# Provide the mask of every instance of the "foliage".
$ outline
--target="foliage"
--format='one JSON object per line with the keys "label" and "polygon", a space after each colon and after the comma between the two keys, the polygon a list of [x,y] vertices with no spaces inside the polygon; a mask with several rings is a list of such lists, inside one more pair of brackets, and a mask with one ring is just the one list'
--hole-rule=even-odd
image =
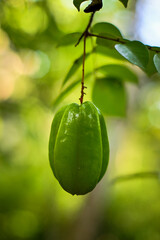
{"label": "foliage", "polygon": [[[120,31],[117,27],[110,23],[106,22],[96,23],[91,29],[91,32],[88,32],[90,25],[88,25],[87,29],[87,33],[86,37],[96,37],[96,45],[103,46],[110,49],[115,49],[124,59],[140,68],[149,75],[155,74],[155,72],[159,72],[159,54],[156,53],[160,51],[160,47],[153,47],[146,45],[139,41],[131,41],[127,39],[124,39]],[[112,87],[109,87],[110,97],[108,97],[108,87],[104,87],[104,84],[99,84],[100,80],[98,78],[94,81],[99,81],[95,85],[92,96],[93,96],[93,100],[107,115],[120,116],[125,116],[127,101],[127,96],[123,97],[123,103],[116,106],[117,110],[115,112],[115,105],[117,101],[120,97],[118,96],[115,100],[111,97],[115,95],[116,89],[116,84],[113,84]],[[83,59],[83,54],[75,61],[66,76],[63,84],[69,81],[71,77],[75,74],[78,68],[82,65]],[[107,75],[109,75],[110,79],[114,79],[115,72],[119,69],[112,69],[112,65],[108,65],[105,78],[108,79]],[[61,41],[61,45],[65,45],[67,41],[67,45],[72,44],[74,38],[70,38],[66,34]],[[95,46],[92,51],[86,54],[86,58],[91,54],[97,51]],[[119,87],[120,96],[124,96],[124,89]],[[72,83],[67,90],[68,93],[72,88],[71,86],[77,85]],[[111,50],[111,57],[114,57],[115,52]],[[77,45],[84,36],[83,33],[79,39]],[[107,102],[107,106],[104,111],[104,102]],[[104,97],[100,97],[102,90],[104,93]],[[118,74],[118,79],[122,80],[121,79],[121,75],[122,74]],[[99,101],[95,100],[95,93],[98,97],[97,98]],[[96,94],[97,90],[99,85],[99,94]],[[77,33],[73,33],[69,35],[71,36],[75,34]],[[125,65],[122,66],[122,68],[125,69]],[[153,55],[148,51],[152,51]],[[120,73],[124,70],[120,69]],[[130,71],[131,75],[135,75]],[[92,19],[91,17],[90,24],[91,24]],[[104,68],[100,66],[99,69]],[[95,68],[94,71],[98,71]]]}
{"label": "foliage", "polygon": [[[107,175],[91,194],[83,197],[73,197],[63,191],[53,177],[48,160],[48,142],[51,123],[56,108],[68,103],[75,102],[79,103],[83,46],[83,38],[76,48],[75,45],[86,27],[89,20],[89,14],[77,11],[72,5],[72,1],[32,0],[0,0],[0,19],[1,23],[0,36],[0,239],[15,240],[27,239],[32,240],[73,239],[96,240],[107,239],[128,240],[132,239],[141,240],[160,239],[159,220],[160,216],[159,197],[159,166],[160,116],[159,105],[160,101],[159,64],[159,47],[149,46],[141,42],[134,41],[133,16],[138,1],[104,1],[104,5],[101,11],[95,14],[86,42],[85,85],[87,86],[85,100],[92,100],[101,106],[107,125],[111,150],[110,162]],[[141,175],[138,179],[134,177],[120,182],[116,176],[134,175],[137,171]],[[156,170],[156,174],[146,175],[145,172]],[[122,2],[126,7],[128,2],[129,11],[123,7]],[[81,59],[76,65],[75,59]],[[79,7],[83,8],[87,1]],[[116,178],[115,184],[111,181]],[[64,85],[64,79],[68,75]]]}

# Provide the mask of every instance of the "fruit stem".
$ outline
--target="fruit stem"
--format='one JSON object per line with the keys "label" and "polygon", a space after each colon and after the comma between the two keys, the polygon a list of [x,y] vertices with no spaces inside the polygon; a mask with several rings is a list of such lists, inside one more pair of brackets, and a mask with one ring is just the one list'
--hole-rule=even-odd
{"label": "fruit stem", "polygon": [[86,49],[86,40],[87,34],[85,34],[84,37],[84,41],[83,56],[82,70],[82,74],[81,87],[81,97],[79,98],[81,105],[83,103],[83,99],[85,94],[84,90],[86,87],[85,88],[84,83],[85,69],[85,63]]}
{"label": "fruit stem", "polygon": [[81,36],[80,37],[76,45],[74,46],[77,46],[80,42],[83,37],[84,37],[83,42],[84,43],[83,48],[83,56],[82,69],[82,73],[81,88],[81,95],[79,99],[81,104],[83,103],[83,99],[85,94],[87,93],[84,92],[84,89],[88,87],[84,86],[84,82],[85,70],[85,64],[86,48],[86,38],[88,37],[89,33],[88,31],[92,23],[95,12],[94,11],[91,15],[90,20],[89,18],[89,22],[85,30]]}

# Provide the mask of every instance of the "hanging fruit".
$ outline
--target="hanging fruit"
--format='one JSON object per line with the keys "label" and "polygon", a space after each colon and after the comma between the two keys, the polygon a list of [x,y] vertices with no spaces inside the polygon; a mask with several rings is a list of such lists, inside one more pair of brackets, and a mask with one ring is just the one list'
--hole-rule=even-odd
{"label": "hanging fruit", "polygon": [[108,164],[109,156],[109,146],[106,128],[104,119],[99,109],[91,102],[85,102],[80,105],[73,103],[63,107],[57,112],[53,120],[52,124],[50,137],[49,144],[49,158],[51,167],[56,178],[64,190],[72,194],[81,195],[85,194],[93,190],[97,184],[102,178],[106,170]]}

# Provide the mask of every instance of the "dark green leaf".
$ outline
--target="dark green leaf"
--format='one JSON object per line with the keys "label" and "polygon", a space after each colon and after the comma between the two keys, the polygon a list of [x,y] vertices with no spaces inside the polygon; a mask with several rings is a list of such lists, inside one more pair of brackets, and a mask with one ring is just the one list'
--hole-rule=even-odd
{"label": "dark green leaf", "polygon": [[138,79],[136,74],[128,68],[126,66],[122,65],[112,64],[108,64],[110,65],[105,65],[98,68],[96,70],[101,72],[105,74],[105,76],[111,76],[117,78],[119,78],[121,80],[130,82],[134,83],[138,83]]}
{"label": "dark green leaf", "polygon": [[126,60],[121,54],[114,49],[107,48],[99,45],[97,47],[96,45],[95,52],[96,52],[107,57],[123,61]]}
{"label": "dark green leaf", "polygon": [[[118,28],[112,24],[110,23],[105,22],[101,22],[96,24],[92,27],[92,32],[93,32],[101,36],[119,39],[120,38],[122,38],[122,36]],[[115,46],[116,42],[116,41],[104,39],[103,38],[99,38],[97,37],[96,43],[103,46],[107,47],[112,48]]]}
{"label": "dark green leaf", "polygon": [[104,113],[108,115],[114,116],[118,116],[123,117],[126,115],[126,111],[127,99],[125,87],[123,82],[117,78],[111,77],[107,77],[105,78],[101,78],[96,80],[93,88],[93,92],[92,95],[93,101],[98,108]]}
{"label": "dark green leaf", "polygon": [[79,83],[80,83],[80,79],[70,84],[65,90],[61,92],[57,98],[55,100],[53,104],[54,107],[56,107],[63,99],[67,94],[68,93]]}
{"label": "dark green leaf", "polygon": [[159,51],[160,53],[160,47],[152,46],[148,46],[148,48],[152,51],[154,51],[158,53]]}
{"label": "dark green leaf", "polygon": [[127,8],[128,0],[119,0],[121,2],[123,3],[121,4],[125,5],[123,6]]}
{"label": "dark green leaf", "polygon": [[106,33],[110,35],[115,37],[119,37],[121,38],[122,36],[120,31],[117,27],[110,23],[106,22],[99,22],[101,23],[96,23],[92,28],[92,32],[95,33],[99,34],[104,33]]}
{"label": "dark green leaf", "polygon": [[[77,59],[76,59],[71,67],[64,80],[62,85],[63,87],[70,78],[71,78],[81,65],[83,61],[83,55],[82,55]],[[91,53],[87,53],[85,59],[87,59],[87,58],[90,54]]]}
{"label": "dark green leaf", "polygon": [[156,68],[159,73],[160,73],[160,53],[158,53],[154,55],[154,63]]}
{"label": "dark green leaf", "polygon": [[61,38],[58,44],[58,48],[60,46],[65,46],[72,45],[76,44],[76,43],[81,35],[81,33],[77,32],[73,33],[71,33],[66,35]]}
{"label": "dark green leaf", "polygon": [[[72,83],[58,95],[58,97],[54,100],[53,105],[55,107],[59,104],[68,93],[76,86],[81,82],[81,79],[80,79],[78,80],[77,80]],[[94,73],[90,72],[86,74],[85,77],[85,81],[86,81],[88,77],[89,77]]]}
{"label": "dark green leaf", "polygon": [[82,2],[87,1],[89,0],[73,0],[74,7],[75,6],[78,10],[79,12],[80,10],[80,6]]}
{"label": "dark green leaf", "polygon": [[154,63],[153,59],[155,52],[154,52],[150,50],[149,51],[149,61],[147,65],[144,70],[147,74],[148,76],[152,76],[153,74],[157,72],[157,70]]}
{"label": "dark green leaf", "polygon": [[130,62],[138,66],[143,69],[147,66],[149,59],[149,55],[148,50],[145,45],[138,41],[131,41],[125,44],[118,44],[115,46],[116,50]]}
{"label": "dark green leaf", "polygon": [[[114,48],[115,44],[117,44],[117,41],[105,39],[97,37],[96,42],[97,44],[108,48]],[[106,37],[110,37],[112,40],[113,36],[105,33],[101,33],[100,35]]]}

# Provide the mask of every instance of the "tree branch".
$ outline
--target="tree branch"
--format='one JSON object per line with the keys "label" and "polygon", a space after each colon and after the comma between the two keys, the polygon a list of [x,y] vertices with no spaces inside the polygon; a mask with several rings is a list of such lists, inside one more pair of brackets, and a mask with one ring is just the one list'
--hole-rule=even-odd
{"label": "tree branch", "polygon": [[[116,38],[108,36],[102,36],[97,34],[91,33],[90,34],[89,29],[92,23],[95,12],[94,11],[91,15],[91,16],[89,20],[89,22],[85,30],[80,37],[75,45],[75,47],[79,44],[83,37],[86,36],[86,39],[89,35],[91,37],[95,37],[108,40],[117,42],[118,43],[124,44],[128,42],[128,40],[121,38]],[[149,50],[153,51],[157,53],[159,53],[160,52],[160,48],[159,50],[158,47],[154,47],[147,45],[145,45],[148,49]]]}
{"label": "tree branch", "polygon": [[124,44],[128,42],[128,41],[124,39],[111,37],[107,36],[103,36],[88,32],[88,36],[95,37],[99,38],[113,41]]}
{"label": "tree branch", "polygon": [[144,178],[154,178],[158,180],[160,180],[160,172],[156,171],[152,171],[150,172],[142,172],[131,174],[124,175],[116,177],[117,178],[112,179],[110,183],[111,185],[114,184],[121,182],[130,180],[134,180]]}
{"label": "tree branch", "polygon": [[[117,42],[118,43],[124,44],[128,42],[128,40],[120,38],[116,38],[107,36],[103,36],[88,32],[88,36],[95,37],[108,40]],[[157,53],[159,53],[160,51],[160,49],[157,49],[157,47],[153,47],[148,45],[145,45],[148,49],[149,50],[153,51]]]}
{"label": "tree branch", "polygon": [[87,26],[85,30],[82,34],[78,40],[78,41],[75,45],[75,47],[79,44],[83,37],[86,36],[87,38],[88,34],[88,31],[92,23],[95,12],[92,13]]}

